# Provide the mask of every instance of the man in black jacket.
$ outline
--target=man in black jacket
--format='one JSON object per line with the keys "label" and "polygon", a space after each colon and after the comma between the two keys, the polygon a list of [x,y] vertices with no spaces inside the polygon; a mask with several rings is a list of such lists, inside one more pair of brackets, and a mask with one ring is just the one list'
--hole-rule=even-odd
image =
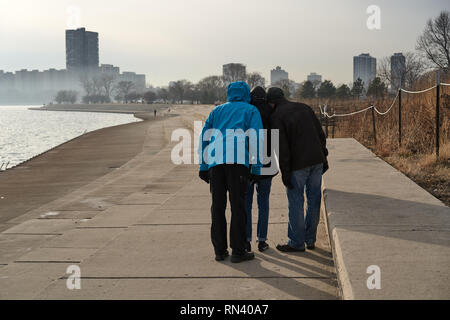
{"label": "man in black jacket", "polygon": [[[326,157],[328,153],[326,147],[326,138],[320,123],[311,108],[307,104],[291,102],[286,99],[282,90],[274,87],[269,89],[267,95],[267,101],[274,109],[271,118],[271,129],[279,129],[279,162],[283,183],[286,187],[289,206],[289,223],[288,234],[289,240],[287,244],[277,246],[277,249],[283,252],[305,251],[305,242],[307,248],[313,250],[315,246],[317,227],[320,217],[321,189],[322,175],[328,167]],[[304,217],[304,192],[306,192],[307,204],[306,217]]]}

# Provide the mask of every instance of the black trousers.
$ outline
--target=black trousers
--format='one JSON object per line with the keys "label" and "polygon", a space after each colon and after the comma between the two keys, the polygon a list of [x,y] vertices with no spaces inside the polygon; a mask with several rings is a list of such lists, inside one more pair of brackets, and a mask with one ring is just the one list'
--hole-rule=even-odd
{"label": "black trousers", "polygon": [[216,254],[223,254],[227,248],[227,223],[225,213],[227,202],[227,192],[228,190],[231,209],[230,246],[232,249],[232,254],[245,254],[246,233],[245,193],[249,174],[249,170],[246,166],[237,164],[216,165],[209,170],[210,180],[210,189],[212,196],[211,217],[212,215],[211,234],[211,240]]}

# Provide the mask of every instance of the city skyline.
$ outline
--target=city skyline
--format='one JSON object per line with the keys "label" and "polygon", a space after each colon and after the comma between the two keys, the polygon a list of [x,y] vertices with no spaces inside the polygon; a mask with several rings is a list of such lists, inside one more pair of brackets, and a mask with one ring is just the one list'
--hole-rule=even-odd
{"label": "city skyline", "polygon": [[[256,1],[222,3],[210,1],[191,1],[188,6],[183,1],[172,1],[145,3],[132,1],[128,4],[80,1],[42,1],[38,4],[28,1],[8,4],[8,10],[1,10],[0,39],[4,45],[0,54],[0,69],[7,71],[26,69],[62,69],[65,65],[63,43],[69,15],[68,8],[77,7],[81,13],[78,26],[100,33],[100,60],[120,66],[124,70],[136,70],[147,75],[147,83],[156,86],[165,86],[170,80],[185,79],[195,82],[208,75],[219,75],[223,64],[235,62],[245,64],[248,72],[258,71],[268,80],[272,68],[279,65],[289,72],[291,79],[301,82],[313,70],[336,83],[350,83],[352,79],[352,56],[362,52],[370,52],[372,56],[382,58],[396,52],[414,51],[416,41],[427,21],[449,6],[447,2],[438,0],[426,3],[418,1],[378,2],[381,12],[381,30],[369,30],[366,25],[368,1],[354,1],[344,7],[332,1],[325,1],[319,5],[301,1],[287,1],[282,5],[274,1]],[[273,21],[262,25],[260,21]]]}

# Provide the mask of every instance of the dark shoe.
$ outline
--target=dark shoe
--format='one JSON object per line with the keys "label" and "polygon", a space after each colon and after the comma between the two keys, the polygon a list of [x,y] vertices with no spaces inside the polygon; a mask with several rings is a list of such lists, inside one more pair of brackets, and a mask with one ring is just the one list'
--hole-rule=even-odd
{"label": "dark shoe", "polygon": [[305,248],[300,249],[289,246],[291,245],[285,244],[287,245],[277,245],[276,247],[279,251],[284,252],[304,252],[305,250]]}
{"label": "dark shoe", "polygon": [[244,252],[246,253],[238,255],[236,254],[232,254],[231,258],[231,262],[234,263],[239,263],[245,261],[254,259],[254,253]]}
{"label": "dark shoe", "polygon": [[247,252],[251,252],[252,251],[251,248],[251,242],[246,242],[246,246],[245,247],[247,251]]}
{"label": "dark shoe", "polygon": [[228,251],[226,251],[222,254],[216,254],[215,259],[217,261],[221,261],[225,260],[225,258],[229,256],[229,255]]}
{"label": "dark shoe", "polygon": [[306,246],[308,250],[314,250],[315,248],[315,244],[313,243],[311,244],[307,244],[307,246]]}
{"label": "dark shoe", "polygon": [[262,241],[258,243],[258,249],[261,253],[262,252],[268,249],[269,247],[269,245],[264,241]]}

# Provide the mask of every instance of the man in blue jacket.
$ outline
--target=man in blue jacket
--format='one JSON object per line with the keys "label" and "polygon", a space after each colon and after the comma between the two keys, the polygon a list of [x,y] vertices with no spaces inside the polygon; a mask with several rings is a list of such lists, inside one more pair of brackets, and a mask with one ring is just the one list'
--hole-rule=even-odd
{"label": "man in blue jacket", "polygon": [[231,262],[236,263],[253,259],[255,254],[246,251],[246,226],[245,195],[247,184],[250,174],[259,175],[262,165],[258,150],[262,143],[259,133],[263,129],[261,117],[257,108],[250,104],[250,87],[244,82],[232,82],[227,89],[227,103],[218,106],[211,112],[206,121],[200,136],[199,150],[200,168],[199,177],[210,185],[210,189],[212,196],[211,217],[212,215],[211,238],[217,261],[222,261],[229,255],[227,249],[227,224],[225,214],[227,202],[227,191],[229,194],[231,209],[230,245],[232,251]]}

